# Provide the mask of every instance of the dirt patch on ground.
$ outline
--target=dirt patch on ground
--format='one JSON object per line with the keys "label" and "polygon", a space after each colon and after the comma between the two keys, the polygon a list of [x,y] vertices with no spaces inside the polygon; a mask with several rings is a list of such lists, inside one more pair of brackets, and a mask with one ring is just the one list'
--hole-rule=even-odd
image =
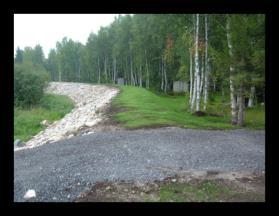
{"label": "dirt patch on ground", "polygon": [[264,173],[238,172],[222,173],[211,171],[208,172],[181,172],[174,176],[170,176],[161,181],[157,181],[145,183],[135,181],[127,182],[122,181],[118,182],[97,182],[90,191],[88,191],[80,195],[74,202],[163,202],[243,202],[265,202],[265,178]]}

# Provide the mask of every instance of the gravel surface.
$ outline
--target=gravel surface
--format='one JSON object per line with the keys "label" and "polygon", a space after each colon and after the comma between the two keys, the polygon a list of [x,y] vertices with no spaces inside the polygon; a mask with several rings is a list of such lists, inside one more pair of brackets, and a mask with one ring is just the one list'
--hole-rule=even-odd
{"label": "gravel surface", "polygon": [[[148,181],[159,180],[174,174],[179,170],[194,171],[214,170],[223,171],[257,171],[261,172],[265,170],[265,132],[261,130],[254,131],[242,130],[228,130],[224,131],[183,129],[171,127],[157,129],[107,132],[100,132],[83,136],[79,136],[31,149],[26,149],[14,152],[14,201],[38,201],[65,202],[74,200],[80,193],[90,188],[96,181],[111,180],[136,180],[144,182]],[[29,200],[23,198],[25,194],[30,188],[36,191],[36,197]]]}

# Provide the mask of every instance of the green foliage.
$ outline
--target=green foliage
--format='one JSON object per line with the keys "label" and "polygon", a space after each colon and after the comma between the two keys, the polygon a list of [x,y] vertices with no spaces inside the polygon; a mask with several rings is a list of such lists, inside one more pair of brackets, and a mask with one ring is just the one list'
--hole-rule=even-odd
{"label": "green foliage", "polygon": [[24,109],[17,107],[14,108],[14,139],[19,139],[23,141],[26,141],[45,128],[40,123],[41,121],[46,120],[52,122],[60,119],[72,110],[74,106],[72,100],[65,96],[45,94],[37,105],[37,106],[30,109]]}
{"label": "green foliage", "polygon": [[21,64],[15,64],[14,67],[14,105],[17,106],[28,108],[37,104],[42,97],[43,95],[43,90],[47,83],[49,79],[48,73],[42,68],[35,67],[29,62],[25,62]]}

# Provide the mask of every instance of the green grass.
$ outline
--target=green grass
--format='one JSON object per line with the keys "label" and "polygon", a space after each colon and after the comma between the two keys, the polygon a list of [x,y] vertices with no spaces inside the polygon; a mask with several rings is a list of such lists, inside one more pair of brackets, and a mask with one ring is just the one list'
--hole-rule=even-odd
{"label": "green grass", "polygon": [[[240,128],[237,126],[232,126],[230,123],[230,111],[229,98],[225,98],[225,102],[222,102],[222,97],[218,94],[214,96],[214,100],[208,104],[208,113],[220,115],[222,116],[211,116],[209,115],[198,117],[189,112],[188,107],[188,100],[187,96],[173,96],[155,93],[142,88],[127,86],[118,86],[121,90],[120,94],[114,99],[113,104],[114,107],[121,108],[119,113],[114,116],[124,127],[132,129],[147,127],[152,127],[164,125],[177,126],[187,128],[216,129],[227,129]],[[265,126],[265,116],[264,107],[259,106],[255,108],[246,110],[245,115],[246,128],[257,129],[263,129]]]}
{"label": "green grass", "polygon": [[236,192],[225,186],[216,184],[215,182],[209,181],[203,181],[197,185],[193,185],[185,183],[172,183],[161,187],[159,193],[159,201],[164,202],[218,202],[218,201],[227,199],[228,197],[232,197]]}
{"label": "green grass", "polygon": [[23,109],[15,107],[14,110],[14,140],[19,139],[23,141],[27,141],[33,136],[45,128],[44,126],[40,125],[40,121],[47,120],[51,122],[61,119],[64,115],[68,113],[73,109],[74,105],[71,99],[65,96],[45,94],[37,106],[30,109]]}

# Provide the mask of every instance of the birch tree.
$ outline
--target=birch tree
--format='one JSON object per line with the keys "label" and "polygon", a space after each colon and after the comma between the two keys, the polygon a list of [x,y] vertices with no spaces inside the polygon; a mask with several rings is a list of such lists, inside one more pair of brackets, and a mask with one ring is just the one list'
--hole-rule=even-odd
{"label": "birch tree", "polygon": [[209,74],[208,61],[208,16],[209,15],[205,14],[205,72],[204,89],[204,108],[203,106],[204,111],[205,111],[207,107],[208,95],[209,78]]}
{"label": "birch tree", "polygon": [[196,87],[195,85],[196,91],[196,111],[200,111],[200,90],[199,92],[200,84],[200,79],[199,62],[199,14],[197,14],[196,17],[196,27],[195,44],[195,71]]}
{"label": "birch tree", "polygon": [[192,96],[193,92],[193,76],[192,67],[193,69],[192,62],[192,50],[193,49],[189,48],[189,52],[190,64],[190,70],[189,68],[190,76],[190,89],[189,104],[190,104],[192,100],[193,94]]}
{"label": "birch tree", "polygon": [[98,84],[100,84],[100,76],[101,70],[100,69],[100,65],[99,56],[98,58]]}
{"label": "birch tree", "polygon": [[227,15],[227,22],[226,27],[227,37],[227,41],[229,53],[230,59],[231,57],[229,69],[230,71],[229,83],[230,87],[230,91],[231,109],[231,115],[232,117],[231,122],[233,125],[237,124],[238,120],[237,105],[237,97],[236,93],[234,80],[235,72],[235,67],[234,67],[232,59],[234,58],[233,53],[233,48],[231,36],[231,19],[230,15]]}

